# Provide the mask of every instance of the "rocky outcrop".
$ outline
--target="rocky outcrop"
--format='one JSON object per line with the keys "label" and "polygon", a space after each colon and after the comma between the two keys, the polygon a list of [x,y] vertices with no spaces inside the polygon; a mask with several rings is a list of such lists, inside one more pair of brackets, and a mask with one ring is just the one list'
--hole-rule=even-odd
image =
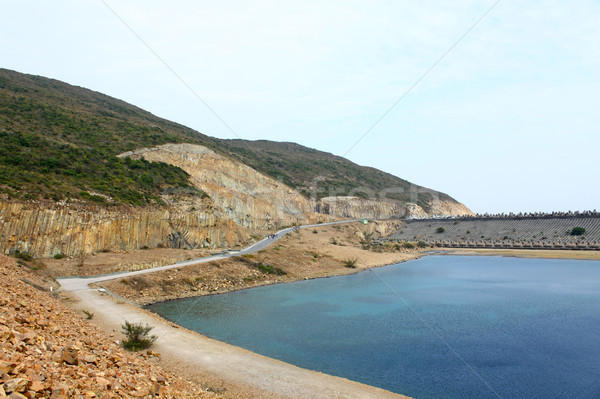
{"label": "rocky outcrop", "polygon": [[441,200],[439,199],[435,199],[429,203],[429,212],[427,212],[420,206],[414,203],[408,203],[404,204],[407,210],[407,217],[420,219],[423,218],[457,216],[473,216],[475,215],[471,210],[461,203]]}
{"label": "rocky outcrop", "polygon": [[270,178],[239,162],[234,161],[203,146],[188,144],[165,144],[157,147],[142,149],[120,155],[121,157],[142,158],[152,162],[163,162],[179,167],[188,173],[193,184],[209,195],[215,207],[239,225],[246,228],[266,230],[294,224],[315,223],[326,218],[315,212],[313,204],[301,194],[282,183]]}
{"label": "rocky outcrop", "polygon": [[328,197],[323,198],[317,202],[316,207],[317,212],[333,215],[341,217],[353,218],[384,219],[401,218],[407,216],[407,210],[400,203],[392,201],[387,201],[363,199],[358,197],[340,196]]}
{"label": "rocky outcrop", "polygon": [[459,203],[437,199],[431,201],[431,210],[429,214],[416,204],[403,204],[397,201],[374,199],[366,199],[350,196],[325,197],[316,202],[308,199],[284,184],[268,177],[245,165],[217,153],[203,146],[188,144],[167,144],[151,148],[147,148],[121,154],[121,157],[143,158],[148,161],[163,162],[179,167],[190,174],[192,183],[209,195],[213,201],[214,205],[241,226],[253,229],[272,229],[285,225],[311,223],[326,219],[323,215],[327,215],[331,218],[358,218],[381,219],[400,218],[416,215],[425,217],[435,215],[473,215],[468,208]]}
{"label": "rocky outcrop", "polygon": [[164,207],[143,208],[125,207],[104,207],[71,202],[63,203],[30,203],[0,202],[0,252],[6,254],[21,251],[40,257],[48,257],[60,254],[71,256],[102,251],[128,250],[160,246],[176,248],[220,248],[247,243],[254,232],[258,233],[296,224],[310,224],[345,218],[391,219],[408,216],[421,217],[436,215],[472,215],[464,205],[437,200],[431,204],[432,213],[428,213],[416,204],[402,204],[396,201],[367,199],[355,197],[328,197],[315,202],[282,183],[266,176],[247,166],[202,146],[187,144],[167,144],[161,146],[124,153],[120,157],[143,158],[151,162],[164,162],[181,168],[189,174],[191,183],[209,196],[202,197],[181,193],[165,193],[162,198],[168,205]]}
{"label": "rocky outcrop", "polygon": [[17,267],[12,260],[0,255],[0,274],[2,278],[0,289],[0,397],[5,398],[124,398],[142,397],[185,398],[217,398],[216,394],[208,392],[197,383],[187,381],[158,365],[159,355],[151,350],[136,354],[126,353],[115,341],[121,339],[121,335],[109,337],[67,308],[58,300],[48,294],[37,290],[21,281],[33,278],[31,274]]}
{"label": "rocky outcrop", "polygon": [[17,250],[41,257],[49,257],[60,253],[71,256],[107,250],[130,250],[145,247],[163,246],[177,248],[197,248],[201,247],[214,248],[225,247],[246,241],[250,238],[247,232],[226,216],[206,205],[201,208],[192,210],[188,207],[144,208],[120,207],[110,208],[78,204],[53,204],[0,202],[0,252],[8,254]]}

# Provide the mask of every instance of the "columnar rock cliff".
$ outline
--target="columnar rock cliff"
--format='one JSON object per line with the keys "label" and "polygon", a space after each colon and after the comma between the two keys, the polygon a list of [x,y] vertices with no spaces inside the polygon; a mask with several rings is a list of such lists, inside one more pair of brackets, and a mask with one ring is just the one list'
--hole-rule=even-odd
{"label": "columnar rock cliff", "polygon": [[17,250],[37,256],[48,257],[61,253],[69,256],[106,250],[128,250],[160,246],[181,248],[190,247],[200,247],[217,248],[248,241],[249,235],[234,222],[218,212],[210,211],[191,211],[187,209],[170,207],[166,208],[144,209],[124,207],[112,208],[74,204],[45,204],[0,202],[0,249],[2,253],[8,254]]}

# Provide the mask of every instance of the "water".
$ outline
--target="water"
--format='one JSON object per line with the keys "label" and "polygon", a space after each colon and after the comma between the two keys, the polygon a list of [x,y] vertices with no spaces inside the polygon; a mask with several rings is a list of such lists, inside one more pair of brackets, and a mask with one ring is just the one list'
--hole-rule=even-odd
{"label": "water", "polygon": [[168,319],[210,337],[306,368],[340,376],[417,398],[600,398],[600,261],[589,261],[447,256],[429,256],[418,260],[352,275],[263,287],[220,295],[170,301],[152,305],[150,309]]}

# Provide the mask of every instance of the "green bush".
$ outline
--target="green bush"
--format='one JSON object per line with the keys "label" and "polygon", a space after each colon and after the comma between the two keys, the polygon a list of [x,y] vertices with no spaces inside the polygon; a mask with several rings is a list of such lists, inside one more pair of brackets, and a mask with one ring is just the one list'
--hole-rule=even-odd
{"label": "green bush", "polygon": [[436,229],[436,233],[444,233],[445,231],[446,230],[442,227],[439,227]]}
{"label": "green bush", "polygon": [[577,236],[579,236],[584,235],[586,231],[585,228],[581,227],[575,227],[571,230],[570,235]]}
{"label": "green bush", "polygon": [[149,332],[153,329],[153,327],[139,323],[130,323],[127,320],[122,326],[122,332],[126,338],[122,343],[123,348],[132,351],[139,351],[150,347],[156,340],[157,336],[153,335],[149,336]]}
{"label": "green bush", "polygon": [[259,263],[255,266],[264,273],[269,274],[274,274],[280,276],[286,275],[287,273],[281,269],[270,265],[266,265],[262,263]]}
{"label": "green bush", "polygon": [[356,264],[358,260],[357,258],[349,258],[342,261],[346,268],[356,268]]}
{"label": "green bush", "polygon": [[25,261],[29,261],[33,258],[32,257],[29,253],[25,252],[21,252],[18,250],[16,250],[13,256],[18,259],[20,259]]}
{"label": "green bush", "polygon": [[415,245],[409,242],[405,242],[403,245],[404,248],[407,249],[414,249],[415,247]]}
{"label": "green bush", "polygon": [[56,254],[54,255],[54,259],[60,259],[64,258],[65,255],[61,253]]}
{"label": "green bush", "polygon": [[417,246],[420,248],[425,248],[429,246],[423,241],[418,241]]}

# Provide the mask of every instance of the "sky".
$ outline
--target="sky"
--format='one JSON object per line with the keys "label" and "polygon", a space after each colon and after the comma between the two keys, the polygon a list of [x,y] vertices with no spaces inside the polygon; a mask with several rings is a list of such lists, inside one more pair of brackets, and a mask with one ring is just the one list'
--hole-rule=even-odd
{"label": "sky", "polygon": [[600,209],[600,1],[508,0],[405,1],[269,0],[242,1],[68,0],[3,0],[0,30],[0,67],[53,78],[113,96],[213,137],[290,141],[345,157],[358,164],[375,167],[412,182],[447,193],[479,213],[583,210]]}

